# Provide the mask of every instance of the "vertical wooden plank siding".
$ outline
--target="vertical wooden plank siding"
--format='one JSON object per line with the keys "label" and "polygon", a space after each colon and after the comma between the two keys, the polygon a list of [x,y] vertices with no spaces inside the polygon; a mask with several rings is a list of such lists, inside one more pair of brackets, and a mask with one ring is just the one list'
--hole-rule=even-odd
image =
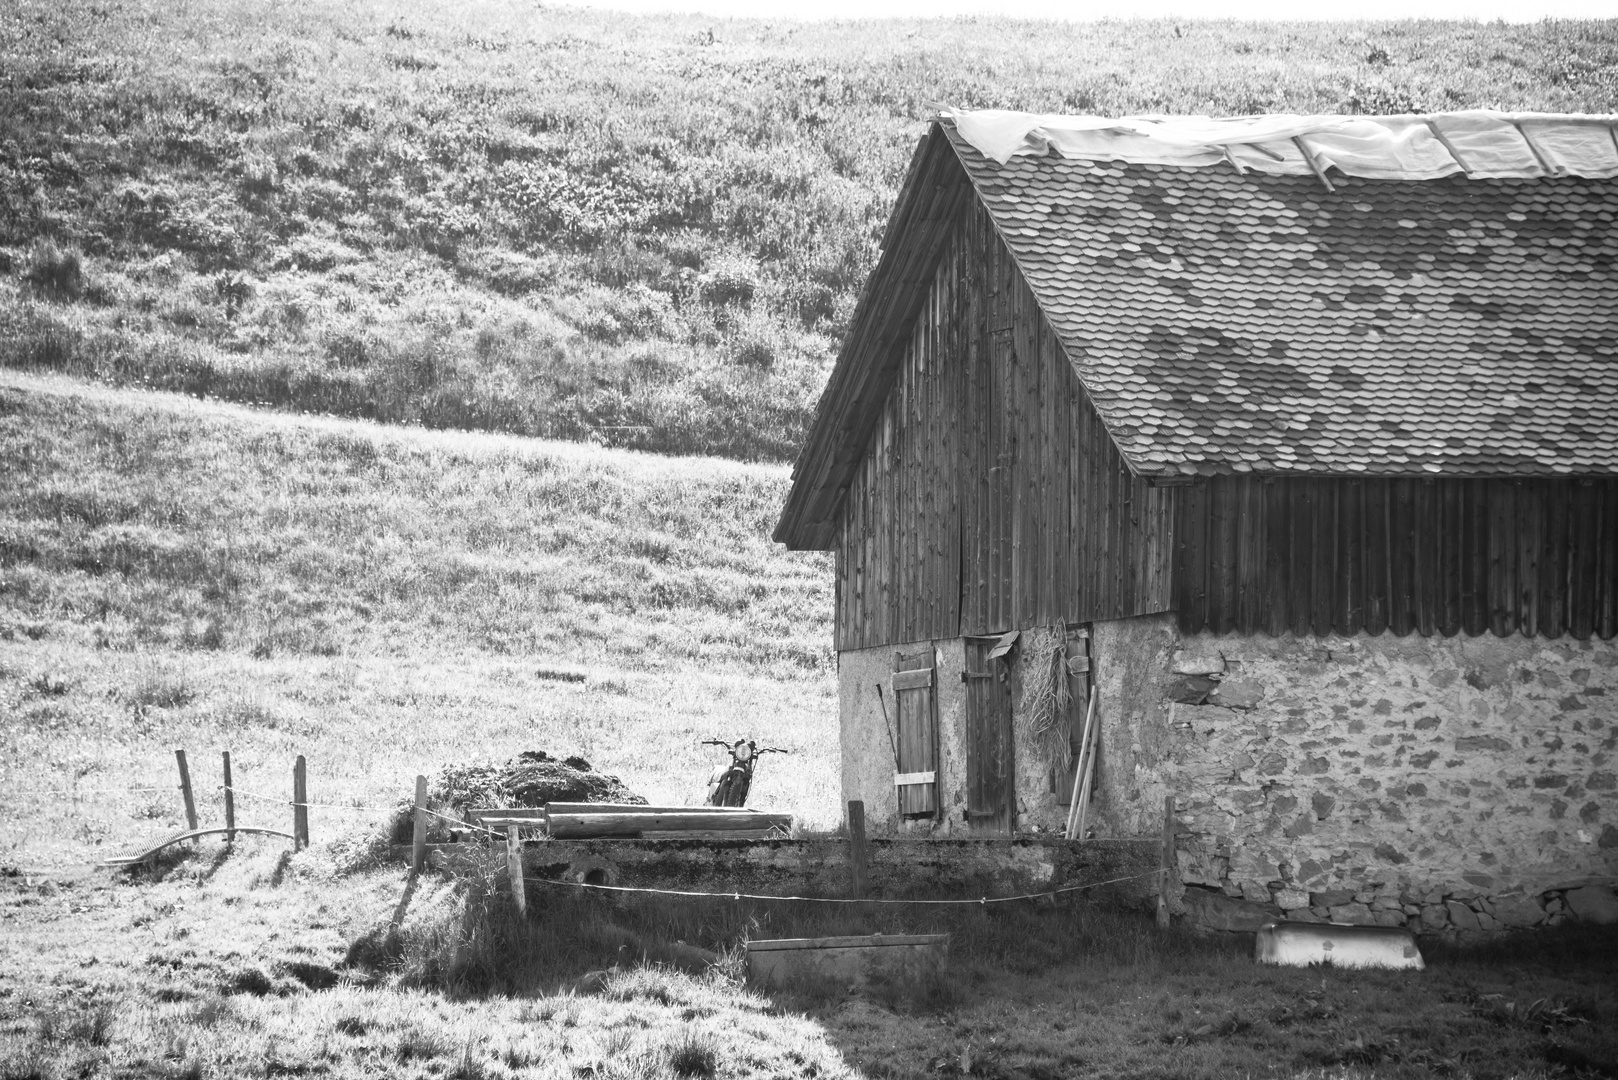
{"label": "vertical wooden plank siding", "polygon": [[[1576,482],[1569,491],[1569,527],[1567,564],[1567,631],[1575,638],[1588,638],[1595,630],[1597,605],[1593,597],[1598,591],[1596,570],[1599,554],[1590,543],[1598,527],[1601,488],[1590,482]],[[1591,602],[1581,601],[1584,596],[1592,596]]]}
{"label": "vertical wooden plank siding", "polygon": [[1537,621],[1542,637],[1559,637],[1568,630],[1567,593],[1569,558],[1568,520],[1571,484],[1541,485],[1541,520],[1537,572]]}
{"label": "vertical wooden plank siding", "polygon": [[1363,629],[1368,634],[1379,635],[1387,629],[1389,618],[1389,600],[1388,485],[1373,480],[1361,487],[1361,523],[1363,570],[1361,579],[1363,612]]}
{"label": "vertical wooden plank siding", "polygon": [[1603,639],[1609,639],[1618,633],[1618,542],[1613,542],[1618,536],[1618,484],[1608,482],[1601,485],[1599,492],[1600,507],[1597,519],[1600,523],[1595,541],[1599,558],[1596,574],[1596,586],[1589,593],[1597,598],[1596,631]]}
{"label": "vertical wooden plank siding", "polygon": [[[1420,522],[1436,520],[1437,485],[1406,478],[1396,484],[1395,501],[1399,518],[1392,532],[1394,560],[1393,564],[1396,615],[1391,628],[1396,635],[1403,636],[1414,630],[1425,636],[1436,635],[1438,606],[1437,557],[1440,534],[1422,531]],[[1414,552],[1412,559],[1399,558],[1398,551]]]}
{"label": "vertical wooden plank siding", "polygon": [[836,631],[839,650],[1158,612],[1171,608],[1174,493],[1155,491],[1129,472],[1014,261],[979,206],[967,205],[932,274],[930,290],[901,349],[896,378],[845,501],[840,535]]}
{"label": "vertical wooden plank siding", "polygon": [[[1462,583],[1463,579],[1462,568],[1469,549],[1466,542],[1461,485],[1451,483],[1435,484],[1429,485],[1437,491],[1437,508],[1433,526],[1437,534],[1436,565],[1433,574],[1439,589],[1436,617],[1438,631],[1445,636],[1452,636],[1460,632],[1463,618]],[[1417,523],[1418,530],[1429,523],[1424,520]]]}
{"label": "vertical wooden plank siding", "polygon": [[[1287,605],[1278,618],[1272,618],[1270,633],[1277,636],[1292,627],[1306,628],[1312,626],[1313,616],[1311,589],[1313,576],[1314,527],[1311,517],[1315,512],[1318,495],[1313,484],[1306,480],[1278,480],[1270,484],[1270,504],[1267,510],[1272,526],[1273,541],[1286,545],[1284,554],[1287,558]],[[1292,514],[1287,511],[1290,499],[1298,503],[1300,513]]]}
{"label": "vertical wooden plank siding", "polygon": [[[1175,532],[1178,542],[1173,593],[1179,625],[1184,632],[1245,630],[1249,613],[1244,600],[1233,611],[1218,604],[1217,597],[1261,597],[1253,628],[1270,634],[1435,633],[1484,633],[1611,638],[1618,624],[1618,480],[1323,479],[1232,476],[1214,477],[1182,490]],[[1217,541],[1230,522],[1262,515],[1262,529],[1239,528],[1234,544]],[[1260,501],[1253,495],[1258,486],[1268,490]]]}
{"label": "vertical wooden plank siding", "polygon": [[1358,634],[1364,627],[1364,573],[1363,494],[1364,482],[1357,478],[1338,482],[1339,561],[1337,565],[1338,597],[1335,628],[1342,634]]}
{"label": "vertical wooden plank siding", "polygon": [[1488,628],[1489,614],[1488,598],[1490,575],[1488,539],[1489,531],[1488,482],[1462,488],[1463,506],[1462,536],[1467,548],[1462,557],[1462,631],[1471,636],[1482,634]]}
{"label": "vertical wooden plank siding", "polygon": [[1332,633],[1336,622],[1335,611],[1336,568],[1340,557],[1340,531],[1338,527],[1338,509],[1340,486],[1330,481],[1315,479],[1302,480],[1312,493],[1311,506],[1315,516],[1313,534],[1312,611],[1310,628],[1318,637]]}

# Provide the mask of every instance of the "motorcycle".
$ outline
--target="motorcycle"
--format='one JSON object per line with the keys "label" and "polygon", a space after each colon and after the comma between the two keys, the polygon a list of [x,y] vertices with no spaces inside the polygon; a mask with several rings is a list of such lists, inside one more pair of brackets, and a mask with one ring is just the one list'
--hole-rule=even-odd
{"label": "motorcycle", "polygon": [[702,745],[714,745],[726,748],[732,757],[730,763],[715,770],[708,783],[707,805],[723,807],[741,807],[745,805],[759,755],[766,753],[788,753],[785,749],[770,747],[758,747],[754,741],[741,739],[731,743],[716,739],[703,741]]}

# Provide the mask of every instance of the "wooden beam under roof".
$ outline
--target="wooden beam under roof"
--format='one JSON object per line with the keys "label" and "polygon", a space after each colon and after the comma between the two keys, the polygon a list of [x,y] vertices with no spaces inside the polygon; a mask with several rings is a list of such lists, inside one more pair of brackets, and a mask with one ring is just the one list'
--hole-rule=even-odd
{"label": "wooden beam under roof", "polygon": [[793,472],[793,485],[773,538],[796,550],[826,550],[835,544],[838,515],[851,478],[862,457],[898,369],[914,321],[930,287],[938,259],[970,196],[971,186],[946,136],[936,122],[920,140],[884,236],[882,253],[859,298],[852,323]]}

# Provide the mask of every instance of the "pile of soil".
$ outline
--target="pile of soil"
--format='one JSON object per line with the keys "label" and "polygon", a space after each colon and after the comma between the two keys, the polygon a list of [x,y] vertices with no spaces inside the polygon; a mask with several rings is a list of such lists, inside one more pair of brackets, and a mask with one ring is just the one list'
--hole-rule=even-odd
{"label": "pile of soil", "polygon": [[[539,807],[551,802],[610,802],[646,805],[647,799],[627,788],[616,776],[595,772],[588,761],[576,756],[558,760],[543,750],[524,751],[504,764],[463,764],[443,767],[428,788],[429,809],[466,821],[469,809],[489,807]],[[414,812],[410,801],[402,801],[388,825],[389,842],[396,844],[411,843]],[[436,843],[460,838],[461,830],[440,816],[428,817],[428,842]]]}
{"label": "pile of soil", "polygon": [[462,816],[473,807],[539,807],[551,802],[611,802],[645,805],[647,800],[626,787],[615,776],[595,772],[588,761],[576,756],[558,760],[541,750],[523,751],[504,765],[469,765],[445,767],[439,774],[433,795]]}

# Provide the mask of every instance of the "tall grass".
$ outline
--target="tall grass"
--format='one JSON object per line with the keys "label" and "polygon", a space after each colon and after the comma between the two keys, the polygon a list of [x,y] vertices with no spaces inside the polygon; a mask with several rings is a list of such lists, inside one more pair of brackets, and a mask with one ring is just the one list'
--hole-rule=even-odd
{"label": "tall grass", "polygon": [[[1486,107],[1600,112],[1618,110],[1618,37],[1611,22],[1254,24],[1174,21],[1041,24],[988,19],[805,24],[538,8],[515,0],[247,3],[66,2],[0,7],[0,363],[306,410],[445,428],[499,430],[667,452],[785,460],[800,441],[930,103],[1112,113],[1378,112]],[[80,287],[39,286],[37,244],[56,244],[59,269],[79,259]]]}

